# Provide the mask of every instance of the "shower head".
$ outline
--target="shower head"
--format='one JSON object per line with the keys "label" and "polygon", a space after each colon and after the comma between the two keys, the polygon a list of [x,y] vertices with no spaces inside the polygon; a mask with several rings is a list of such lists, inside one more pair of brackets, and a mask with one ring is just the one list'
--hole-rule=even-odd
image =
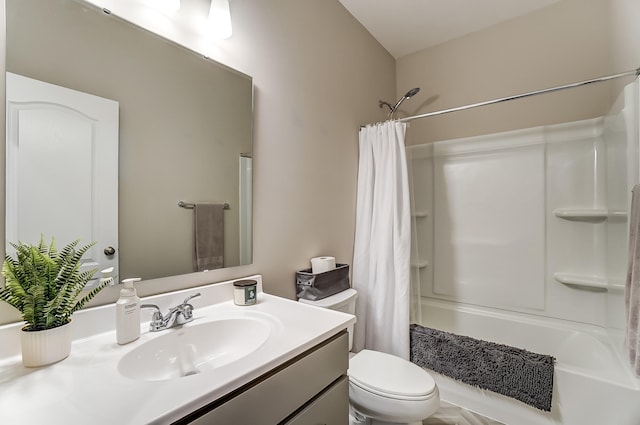
{"label": "shower head", "polygon": [[417,94],[420,90],[420,88],[414,88],[410,90],[404,95],[405,98],[409,98],[412,97]]}
{"label": "shower head", "polygon": [[420,90],[420,88],[414,88],[410,90],[407,93],[401,97],[392,109],[391,113],[394,113],[398,108],[405,100],[410,98],[417,94]]}
{"label": "shower head", "polygon": [[400,98],[395,105],[392,105],[388,102],[380,100],[379,103],[379,107],[387,106],[390,110],[387,118],[391,118],[398,108],[405,100],[410,98],[416,95],[420,90],[420,88],[413,88]]}

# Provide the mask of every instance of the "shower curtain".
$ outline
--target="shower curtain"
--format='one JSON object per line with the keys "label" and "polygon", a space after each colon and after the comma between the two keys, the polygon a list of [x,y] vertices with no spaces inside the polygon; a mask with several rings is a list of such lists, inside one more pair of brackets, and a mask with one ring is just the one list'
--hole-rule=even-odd
{"label": "shower curtain", "polygon": [[354,351],[359,351],[364,348],[390,353],[408,359],[409,355],[410,255],[411,240],[410,230],[410,202],[406,156],[404,141],[407,124],[389,121],[381,124],[370,125],[360,130],[359,137],[360,155],[358,173],[356,220],[353,267],[353,286],[358,292],[356,307],[357,322],[355,326]]}

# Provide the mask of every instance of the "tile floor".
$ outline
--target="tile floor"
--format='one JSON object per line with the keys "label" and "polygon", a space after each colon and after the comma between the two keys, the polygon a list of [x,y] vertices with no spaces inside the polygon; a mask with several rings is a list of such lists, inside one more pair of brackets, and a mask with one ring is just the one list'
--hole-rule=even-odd
{"label": "tile floor", "polygon": [[441,406],[437,412],[429,418],[423,421],[423,425],[504,425],[506,424],[489,419],[460,407],[445,402],[441,402]]}

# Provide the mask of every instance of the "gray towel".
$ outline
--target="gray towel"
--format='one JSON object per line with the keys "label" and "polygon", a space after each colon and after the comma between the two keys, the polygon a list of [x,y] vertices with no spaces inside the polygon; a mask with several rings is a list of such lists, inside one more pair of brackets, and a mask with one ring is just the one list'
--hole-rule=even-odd
{"label": "gray towel", "polygon": [[544,411],[551,411],[552,401],[554,365],[555,359],[551,356],[533,353],[526,350],[424,327],[412,323],[410,327],[410,360],[416,364],[465,383],[489,390],[508,396]]}
{"label": "gray towel", "polygon": [[196,204],[194,210],[195,247],[194,268],[197,271],[201,271],[217,269],[223,267],[224,244],[224,205],[220,204]]}
{"label": "gray towel", "polygon": [[639,319],[640,311],[640,234],[639,230],[640,222],[640,185],[636,185],[632,191],[632,195],[631,210],[629,216],[629,235],[628,258],[628,266],[625,290],[626,322],[626,332],[625,345],[628,357],[633,373],[640,378],[640,323]]}

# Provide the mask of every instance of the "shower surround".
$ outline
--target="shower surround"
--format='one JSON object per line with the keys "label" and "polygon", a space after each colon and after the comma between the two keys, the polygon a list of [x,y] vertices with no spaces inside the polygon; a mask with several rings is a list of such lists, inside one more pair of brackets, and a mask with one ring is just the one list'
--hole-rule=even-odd
{"label": "shower surround", "polygon": [[438,375],[437,380],[443,399],[506,423],[522,425],[558,424],[573,425],[608,423],[635,425],[640,421],[640,382],[633,377],[622,355],[624,320],[624,285],[627,255],[627,216],[632,186],[638,182],[638,81],[627,86],[606,117],[409,147],[414,239],[412,250],[412,280],[420,282],[422,325],[557,357],[552,412],[545,413],[508,398],[469,387]]}

